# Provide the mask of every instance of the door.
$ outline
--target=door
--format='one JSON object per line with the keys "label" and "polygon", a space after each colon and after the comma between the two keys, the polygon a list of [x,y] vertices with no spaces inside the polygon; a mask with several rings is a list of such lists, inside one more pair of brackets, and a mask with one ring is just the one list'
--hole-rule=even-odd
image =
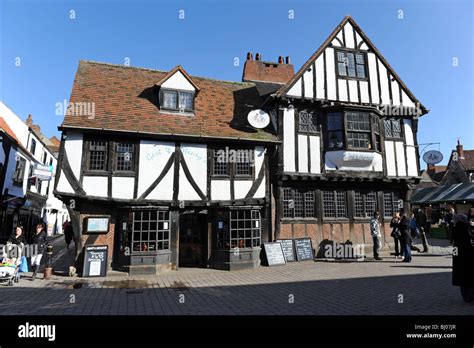
{"label": "door", "polygon": [[181,213],[179,220],[180,221],[179,232],[180,236],[179,241],[179,266],[190,267],[205,267],[207,262],[207,214],[193,212],[188,213]]}

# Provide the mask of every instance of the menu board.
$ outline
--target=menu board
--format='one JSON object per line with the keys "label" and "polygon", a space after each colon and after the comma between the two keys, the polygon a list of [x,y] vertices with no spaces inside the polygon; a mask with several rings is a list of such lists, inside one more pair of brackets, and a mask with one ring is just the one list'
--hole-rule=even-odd
{"label": "menu board", "polygon": [[268,266],[281,265],[286,263],[285,258],[283,252],[281,243],[277,242],[272,242],[274,243],[264,243],[264,248],[268,264]]}
{"label": "menu board", "polygon": [[302,261],[313,260],[314,258],[312,243],[310,238],[303,238],[299,239],[294,240],[297,258],[298,261]]}
{"label": "menu board", "polygon": [[95,233],[107,233],[109,228],[109,217],[88,217],[84,219],[84,233],[88,234]]}
{"label": "menu board", "polygon": [[281,243],[282,248],[283,252],[286,262],[295,262],[296,258],[294,248],[294,244],[292,239],[284,239],[280,240],[277,240],[277,242]]}
{"label": "menu board", "polygon": [[86,246],[85,249],[84,263],[83,272],[83,277],[106,277],[107,268],[108,246],[106,245],[98,245],[96,246]]}

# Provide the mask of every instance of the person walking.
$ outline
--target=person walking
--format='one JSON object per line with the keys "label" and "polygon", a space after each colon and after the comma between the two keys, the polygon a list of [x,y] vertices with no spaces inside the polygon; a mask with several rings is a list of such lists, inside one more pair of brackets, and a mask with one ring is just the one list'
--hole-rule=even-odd
{"label": "person walking", "polygon": [[70,244],[73,239],[73,231],[72,224],[67,220],[66,220],[63,226],[63,228],[67,249],[69,249]]}
{"label": "person walking", "polygon": [[379,214],[378,212],[374,212],[373,216],[370,221],[370,227],[371,235],[373,239],[373,244],[374,242],[373,249],[374,259],[377,260],[381,260],[383,259],[379,257],[379,252],[381,248],[381,238],[380,229]]}
{"label": "person walking", "polygon": [[403,213],[401,219],[398,224],[398,228],[400,232],[401,237],[400,238],[402,246],[403,254],[403,262],[408,262],[409,264],[412,260],[411,250],[412,242],[410,223],[409,219],[408,218],[405,213]]}
{"label": "person walking", "polygon": [[470,231],[470,226],[468,221],[468,217],[464,214],[456,214],[453,218],[454,227],[453,230],[453,248],[452,285],[460,287],[462,297],[465,302],[474,302],[474,246],[472,243],[472,237]]}
{"label": "person walking", "polygon": [[390,223],[390,227],[392,228],[391,236],[392,236],[394,240],[395,252],[395,258],[398,258],[403,257],[404,252],[403,250],[403,246],[400,239],[401,235],[400,231],[399,230],[398,225],[400,221],[400,215],[399,213],[395,213]]}
{"label": "person walking", "polygon": [[423,246],[423,252],[426,253],[429,251],[428,245],[428,241],[426,236],[427,218],[425,214],[422,209],[418,209],[415,216],[416,224],[417,227],[420,234]]}
{"label": "person walking", "polygon": [[41,261],[46,245],[46,237],[47,237],[44,223],[41,222],[36,225],[36,229],[32,237],[31,242],[36,248],[34,253],[31,257],[31,266],[33,269],[33,274],[31,280],[34,281],[38,273]]}
{"label": "person walking", "polygon": [[455,212],[454,208],[451,207],[448,211],[444,218],[444,224],[446,225],[449,239],[451,244],[453,243],[453,229],[454,227],[453,222],[453,218],[455,214]]}

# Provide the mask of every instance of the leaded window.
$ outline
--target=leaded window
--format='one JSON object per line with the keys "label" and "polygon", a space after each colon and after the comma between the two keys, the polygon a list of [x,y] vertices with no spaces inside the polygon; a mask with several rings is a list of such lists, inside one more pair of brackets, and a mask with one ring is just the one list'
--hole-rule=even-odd
{"label": "leaded window", "polygon": [[170,246],[170,216],[169,211],[145,210],[141,211],[135,211],[133,214],[133,220],[132,227],[133,225],[132,238],[132,252],[156,252],[162,250],[169,250]]}
{"label": "leaded window", "polygon": [[183,112],[188,112],[193,110],[194,106],[194,93],[185,91],[167,90],[165,89],[161,91],[160,104],[161,108],[171,110]]}
{"label": "leaded window", "polygon": [[342,149],[344,146],[344,138],[343,134],[344,132],[343,119],[343,115],[340,113],[327,113],[327,130],[328,128],[327,137],[327,143],[328,149]]}
{"label": "leaded window", "polygon": [[230,149],[226,147],[226,148],[213,149],[212,175],[215,176],[226,176],[225,177],[233,175],[240,178],[248,178],[253,176],[254,162],[253,149]]}
{"label": "leaded window", "polygon": [[230,174],[229,171],[229,165],[226,154],[224,149],[215,149],[213,152],[213,169],[212,174],[216,176],[227,176]]}
{"label": "leaded window", "polygon": [[317,133],[319,131],[318,127],[316,114],[313,112],[309,112],[305,110],[298,112],[298,128],[299,132],[313,133]]}
{"label": "leaded window", "polygon": [[384,217],[389,218],[391,217],[402,208],[403,208],[403,201],[400,200],[400,196],[399,193],[395,192],[384,192],[383,195],[383,207],[384,207],[383,211]]}
{"label": "leaded window", "polygon": [[23,184],[26,165],[26,159],[22,158],[23,157],[18,157],[16,163],[15,170],[12,177],[14,186],[15,185],[22,186]]}
{"label": "leaded window", "polygon": [[238,176],[249,176],[252,174],[251,159],[251,155],[250,150],[237,150],[236,155],[237,159],[236,157],[235,169],[236,167],[235,174]]}
{"label": "leaded window", "polygon": [[346,112],[347,121],[347,142],[348,148],[358,148],[371,149],[371,135],[370,116],[368,113],[360,112]]}
{"label": "leaded window", "polygon": [[88,169],[94,171],[107,171],[107,141],[97,141],[93,140],[89,142],[88,165]]}
{"label": "leaded window", "polygon": [[365,192],[355,191],[354,196],[354,211],[355,217],[362,218],[368,218],[372,217],[375,211],[377,211],[377,201],[376,196],[377,198],[376,192],[371,191]]}
{"label": "leaded window", "polygon": [[347,196],[345,191],[343,191],[335,190],[337,191],[327,190],[322,191],[323,205],[323,217],[328,219],[335,218],[335,219],[340,218],[347,218]]}
{"label": "leaded window", "polygon": [[283,188],[283,197],[282,201],[283,209],[283,218],[316,218],[315,207],[315,199],[316,195],[314,190],[303,189],[299,188]]}
{"label": "leaded window", "polygon": [[385,119],[384,121],[384,125],[385,137],[388,138],[401,138],[402,136],[401,126],[400,119]]}
{"label": "leaded window", "polygon": [[134,143],[115,143],[115,171],[134,171]]}
{"label": "leaded window", "polygon": [[338,75],[341,77],[362,78],[366,78],[365,57],[364,53],[360,52],[350,51],[337,51],[337,59]]}

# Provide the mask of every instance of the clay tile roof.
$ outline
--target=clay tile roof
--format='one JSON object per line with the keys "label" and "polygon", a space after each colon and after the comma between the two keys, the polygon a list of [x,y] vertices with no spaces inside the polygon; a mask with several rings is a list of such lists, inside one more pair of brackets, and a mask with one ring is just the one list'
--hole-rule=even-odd
{"label": "clay tile roof", "polygon": [[[247,121],[247,112],[260,106],[262,101],[254,84],[223,81],[193,76],[188,76],[200,89],[196,94],[194,115],[175,114],[159,110],[158,93],[159,86],[155,85],[166,78],[169,72],[86,61],[80,61],[73,85],[70,101],[74,107],[80,103],[89,103],[89,110],[94,110],[94,115],[79,115],[69,109],[62,124],[62,128],[89,128],[160,134],[168,134],[211,137],[218,138],[238,138],[252,140],[277,141],[270,124],[265,130],[257,130],[250,127]],[[183,69],[179,66],[173,69]]]}
{"label": "clay tile roof", "polygon": [[19,144],[21,144],[19,140],[3,118],[3,117],[0,116],[0,129],[7,134],[12,138]]}
{"label": "clay tile roof", "polygon": [[464,158],[461,158],[461,162],[465,170],[470,171],[474,171],[474,150],[464,150]]}

